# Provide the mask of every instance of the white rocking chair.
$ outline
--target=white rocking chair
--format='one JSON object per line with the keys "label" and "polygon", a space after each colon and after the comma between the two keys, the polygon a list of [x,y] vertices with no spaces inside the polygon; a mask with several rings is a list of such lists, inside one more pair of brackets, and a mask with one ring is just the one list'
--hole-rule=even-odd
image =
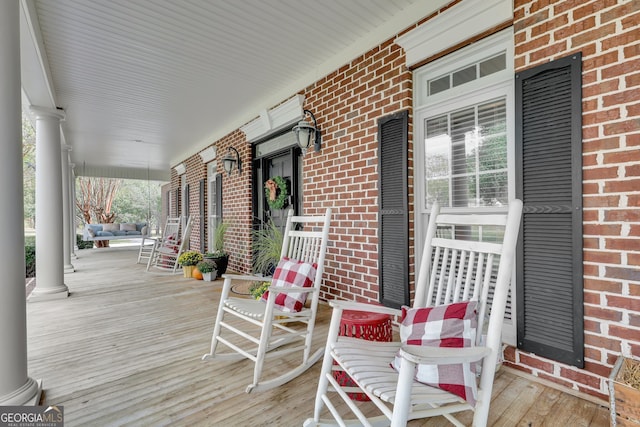
{"label": "white rocking chair", "polygon": [[139,264],[148,264],[150,258],[154,248],[162,241],[163,236],[167,236],[173,234],[177,237],[179,235],[180,223],[180,217],[167,217],[162,233],[162,234],[156,237],[142,237],[137,262]]}
{"label": "white rocking chair", "polygon": [[[473,426],[486,426],[496,366],[501,349],[501,331],[511,277],[522,208],[521,200],[514,200],[510,205],[508,215],[456,215],[440,214],[438,206],[434,206],[428,226],[425,246],[417,279],[413,309],[407,311],[415,313],[417,308],[432,307],[431,312],[443,312],[454,304],[471,307],[477,302],[477,333],[472,333],[465,348],[446,348],[427,340],[418,345],[413,342],[373,342],[338,335],[343,310],[359,310],[400,316],[402,311],[375,305],[341,301],[332,301],[333,311],[325,354],[316,397],[313,417],[305,421],[304,426],[353,425],[402,427],[410,420],[442,415],[455,425],[464,426],[451,414],[463,411],[473,411]],[[454,364],[466,370],[464,386],[470,384],[478,390],[473,399],[465,399],[452,393],[446,373]],[[427,321],[421,324],[417,322],[400,326],[400,335],[406,339],[410,327],[411,338],[416,339],[416,329],[423,339],[435,329],[438,334],[443,332]],[[345,420],[331,399],[340,396],[355,417]],[[424,375],[424,368],[440,375],[432,386],[417,381],[415,376]],[[365,393],[372,403],[366,409],[350,399],[348,393]],[[334,377],[334,371],[341,371],[337,378],[349,374],[352,384],[342,385]],[[474,371],[477,366],[480,370],[479,381]],[[331,415],[335,420],[320,419]],[[393,360],[397,370],[391,367]],[[475,323],[476,317],[471,311]]]}
{"label": "white rocking chair", "polygon": [[[319,360],[325,349],[321,347],[311,354],[312,341],[323,274],[325,257],[328,241],[331,209],[327,210],[324,216],[293,216],[293,211],[289,211],[283,238],[280,264],[276,271],[266,301],[245,298],[229,297],[233,280],[261,282],[271,280],[264,277],[248,275],[223,275],[224,283],[212,338],[210,352],[203,356],[202,360],[218,359],[223,360],[234,360],[249,359],[254,362],[253,382],[246,388],[246,392],[267,390],[288,382],[301,374]],[[279,272],[286,271],[284,265],[301,266],[316,264],[316,270],[312,280],[305,278],[308,287],[291,284],[286,287],[278,287]],[[263,379],[263,368],[267,358],[272,359],[273,366],[280,366],[279,358],[290,353],[300,353],[299,364],[279,376]],[[308,295],[307,304],[298,311],[292,311],[281,305],[283,299],[302,294]]]}
{"label": "white rocking chair", "polygon": [[147,271],[154,268],[164,272],[176,273],[179,267],[178,258],[189,246],[189,240],[193,223],[191,217],[188,217],[184,228],[180,234],[181,218],[173,218],[177,220],[177,224],[173,220],[167,230],[162,237],[153,247],[147,265]]}

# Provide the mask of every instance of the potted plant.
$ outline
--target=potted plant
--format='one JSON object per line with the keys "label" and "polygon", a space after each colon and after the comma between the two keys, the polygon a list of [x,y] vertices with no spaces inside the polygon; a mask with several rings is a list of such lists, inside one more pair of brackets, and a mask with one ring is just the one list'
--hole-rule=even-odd
{"label": "potted plant", "polygon": [[178,258],[178,263],[182,266],[183,270],[183,275],[187,278],[191,278],[193,270],[198,263],[198,262],[202,261],[203,257],[201,253],[197,251],[193,250],[189,250],[182,253]]}
{"label": "potted plant", "polygon": [[216,279],[217,275],[217,267],[216,262],[210,259],[204,259],[198,263],[196,267],[202,274],[204,281],[212,281]]}
{"label": "potted plant", "polygon": [[253,272],[268,276],[272,275],[274,270],[280,259],[283,241],[283,234],[279,227],[275,225],[273,221],[269,220],[263,227],[253,231],[253,250],[254,254],[253,263]]}
{"label": "potted plant", "polygon": [[224,240],[226,232],[230,225],[228,222],[224,221],[217,225],[214,231],[214,242],[215,250],[204,253],[204,258],[215,261],[217,268],[217,274],[221,276],[221,275],[226,273],[229,256],[228,252],[224,248]]}

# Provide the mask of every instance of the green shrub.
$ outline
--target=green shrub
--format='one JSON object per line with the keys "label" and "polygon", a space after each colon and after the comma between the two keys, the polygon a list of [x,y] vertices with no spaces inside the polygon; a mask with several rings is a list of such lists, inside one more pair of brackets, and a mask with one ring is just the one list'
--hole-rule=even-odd
{"label": "green shrub", "polygon": [[93,248],[94,243],[92,242],[94,241],[84,241],[81,234],[76,234],[76,242],[78,249],[84,249],[89,248],[87,249]]}
{"label": "green shrub", "polygon": [[25,277],[35,277],[36,263],[36,256],[35,243],[31,244],[25,246]]}

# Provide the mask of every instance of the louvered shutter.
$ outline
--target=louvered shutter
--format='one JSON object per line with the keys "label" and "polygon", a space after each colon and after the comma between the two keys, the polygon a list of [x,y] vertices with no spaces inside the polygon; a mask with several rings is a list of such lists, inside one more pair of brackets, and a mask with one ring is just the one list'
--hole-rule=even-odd
{"label": "louvered shutter", "polygon": [[407,159],[408,141],[408,111],[403,111],[380,119],[378,123],[378,140],[379,206],[379,279],[380,301],[383,305],[398,308],[404,304],[409,305],[409,271],[408,252],[409,248],[408,229],[408,163]]}
{"label": "louvered shutter", "polygon": [[518,335],[518,347],[541,356],[580,367],[584,364],[582,240],[581,141],[581,54],[576,54],[516,74],[516,196],[524,202],[522,227],[518,255],[517,291]]}

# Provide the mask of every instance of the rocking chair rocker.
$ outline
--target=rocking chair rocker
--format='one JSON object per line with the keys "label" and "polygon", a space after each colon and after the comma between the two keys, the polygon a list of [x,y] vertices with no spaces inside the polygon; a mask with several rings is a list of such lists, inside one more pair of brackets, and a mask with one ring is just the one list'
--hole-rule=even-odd
{"label": "rocking chair rocker", "polygon": [[[352,425],[403,427],[410,420],[442,415],[455,425],[464,426],[451,414],[463,411],[473,411],[473,426],[486,426],[496,365],[501,349],[501,331],[511,276],[522,208],[521,200],[513,200],[506,215],[456,215],[440,214],[438,206],[433,206],[417,281],[413,308],[404,307],[400,310],[375,305],[341,301],[332,301],[333,311],[316,398],[313,417],[305,421],[304,426]],[[400,326],[400,342],[373,342],[338,335],[343,309],[390,314],[402,319]],[[364,410],[347,395],[356,391],[365,394],[374,404]],[[356,418],[345,420],[332,399],[339,396]],[[353,380],[346,385],[341,385],[334,376],[335,371],[341,371]],[[335,420],[321,419],[328,411]],[[477,383],[476,367],[480,371]]]}
{"label": "rocking chair rocker", "polygon": [[[283,384],[300,375],[320,359],[325,348],[321,347],[311,354],[312,341],[323,274],[330,225],[331,209],[327,209],[324,216],[293,216],[293,210],[289,211],[284,234],[280,261],[274,273],[268,292],[259,300],[231,297],[230,293],[233,280],[261,282],[271,280],[267,277],[223,274],[224,283],[212,338],[210,352],[203,356],[201,360],[234,360],[249,359],[254,362],[253,382],[246,388],[246,392],[267,390]],[[278,376],[263,380],[263,368],[268,358],[273,362],[279,363],[278,358],[291,353],[300,353],[299,364]],[[307,307],[303,306],[308,296],[309,301]]]}

